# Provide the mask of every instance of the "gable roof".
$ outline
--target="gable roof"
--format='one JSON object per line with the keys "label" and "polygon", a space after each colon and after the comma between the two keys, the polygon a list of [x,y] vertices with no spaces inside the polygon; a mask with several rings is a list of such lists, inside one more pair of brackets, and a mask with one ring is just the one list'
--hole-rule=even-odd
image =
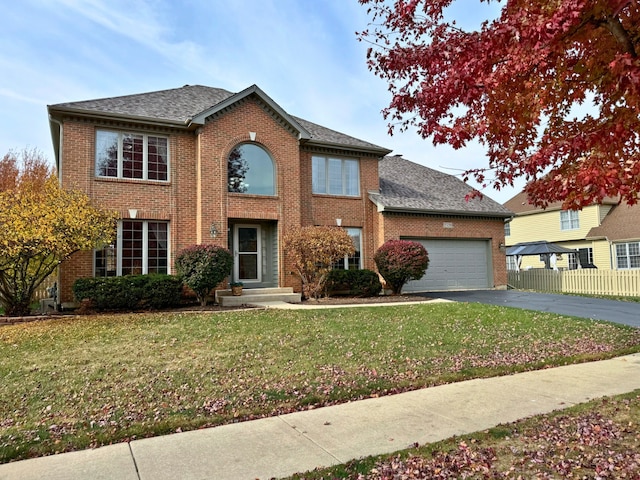
{"label": "gable roof", "polygon": [[637,204],[630,207],[627,203],[622,203],[613,207],[605,217],[600,225],[591,229],[587,235],[586,239],[606,238],[610,241],[640,240],[640,205]]}
{"label": "gable roof", "polygon": [[379,163],[380,193],[370,193],[370,199],[378,206],[378,211],[387,212],[426,213],[446,214],[508,218],[513,216],[512,212],[497,202],[486,196],[482,198],[473,198],[467,201],[464,197],[473,191],[472,187],[455,177],[412,162],[398,156],[387,156]]}
{"label": "gable roof", "polygon": [[[542,209],[529,203],[527,195],[523,190],[503,204],[505,207],[512,211],[517,215],[522,215],[540,213],[546,211],[551,211],[562,210],[562,203],[561,201],[550,203],[546,209]],[[618,199],[611,197],[607,197],[603,200],[602,204],[614,205],[618,203]]]}
{"label": "gable roof", "polygon": [[[253,85],[236,94],[223,89],[197,85],[186,85],[180,88],[130,95],[75,102],[68,102],[47,106],[51,118],[65,113],[109,119],[166,125],[179,128],[194,129],[205,123],[206,119],[226,109],[245,98],[254,95],[293,129],[301,141],[313,145],[335,147],[366,152],[381,156],[388,154],[390,150],[290,115],[259,88]],[[51,127],[55,146],[56,140],[56,123],[52,118]]]}

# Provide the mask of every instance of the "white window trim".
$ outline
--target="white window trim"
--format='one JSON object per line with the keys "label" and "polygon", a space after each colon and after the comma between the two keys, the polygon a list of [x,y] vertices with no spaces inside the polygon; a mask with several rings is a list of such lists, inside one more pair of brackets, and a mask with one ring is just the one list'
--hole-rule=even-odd
{"label": "white window trim", "polygon": [[[616,268],[620,270],[637,270],[640,268],[631,266],[631,256],[635,257],[637,255],[630,255],[629,248],[630,244],[638,244],[638,248],[640,248],[640,242],[621,242],[614,244],[614,249]],[[620,267],[619,264],[618,246],[624,246],[625,250],[625,254],[624,257],[626,258],[628,266],[626,267]]]}
{"label": "white window trim", "polygon": [[[353,241],[354,237],[349,233],[349,230],[358,230],[359,245],[357,246],[358,250],[357,251],[361,253],[358,259],[359,262],[358,269],[361,270],[363,269],[362,263],[363,265],[362,242],[362,235],[363,229],[360,227],[345,227],[345,229],[350,236]],[[343,269],[348,271],[350,255],[345,255],[344,259]]]}
{"label": "white window trim", "polygon": [[[361,196],[360,173],[360,163],[358,159],[354,158],[350,158],[332,157],[320,155],[312,155],[312,164],[314,158],[322,159],[324,161],[325,179],[325,192],[317,192],[313,190],[313,166],[312,169],[312,194],[320,195],[339,196],[351,197],[355,198]],[[329,174],[329,160],[339,160],[341,163],[341,173],[342,193],[337,194],[329,192],[329,185],[330,181]],[[347,185],[346,178],[346,171],[345,166],[346,162],[355,162],[357,169],[357,193],[353,194],[345,193]]]}
{"label": "white window trim", "polygon": [[575,210],[562,210],[560,213],[560,230],[563,231],[576,230],[580,228],[579,223],[579,211]]}
{"label": "white window trim", "polygon": [[[118,135],[117,147],[118,151],[117,166],[117,176],[98,175],[97,154],[97,141],[94,155],[94,173],[97,178],[129,180],[146,181],[164,183],[170,182],[170,141],[169,136],[129,131],[119,131],[103,129],[98,129],[96,132],[96,139],[99,132],[114,133]],[[142,178],[124,177],[123,174],[124,169],[123,164],[123,135],[138,135],[143,137],[143,173]],[[149,137],[163,138],[167,140],[167,176],[166,180],[148,179],[148,141]]]}
{"label": "white window trim", "polygon": [[[165,220],[130,220],[143,223],[143,236],[142,240],[143,244],[142,274],[148,274],[148,226],[149,222],[165,223],[167,226],[167,274],[171,274],[171,247],[170,222]],[[123,220],[119,220],[117,224],[116,243],[116,276],[122,276],[122,254],[123,242],[122,238],[123,232]],[[94,250],[93,274],[94,278],[96,276],[95,261],[95,252]],[[123,219],[128,221],[130,219]]]}

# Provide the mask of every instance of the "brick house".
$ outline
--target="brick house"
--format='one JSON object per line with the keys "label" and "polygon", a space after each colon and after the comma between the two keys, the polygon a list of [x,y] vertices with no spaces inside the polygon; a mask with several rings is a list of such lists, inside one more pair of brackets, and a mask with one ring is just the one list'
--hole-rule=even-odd
{"label": "brick house", "polygon": [[[503,220],[512,214],[492,199],[463,201],[470,188],[458,179],[396,157],[386,157],[390,150],[290,115],[255,85],[237,93],[211,87],[187,85],[181,88],[127,96],[50,105],[48,109],[58,174],[63,187],[80,189],[98,202],[120,213],[116,241],[95,252],[80,252],[64,263],[60,270],[60,302],[72,302],[71,284],[77,277],[172,271],[172,261],[178,251],[192,244],[216,244],[232,249],[235,259],[232,279],[244,281],[246,287],[261,288],[280,286],[300,287],[279,240],[288,227],[303,225],[342,225],[352,236],[359,252],[342,263],[344,268],[374,268],[373,252],[389,238],[419,238],[430,248],[431,264],[427,277],[437,263],[435,252],[456,257],[471,249],[474,256],[480,255],[482,281],[469,284],[486,288],[506,285],[505,257],[498,247],[504,242]],[[455,273],[456,281],[415,284],[413,289],[434,285],[439,288],[468,288],[463,279],[470,271]],[[469,260],[451,262],[469,269]],[[439,275],[450,278],[453,272],[443,271]],[[457,250],[443,248],[453,244]]]}

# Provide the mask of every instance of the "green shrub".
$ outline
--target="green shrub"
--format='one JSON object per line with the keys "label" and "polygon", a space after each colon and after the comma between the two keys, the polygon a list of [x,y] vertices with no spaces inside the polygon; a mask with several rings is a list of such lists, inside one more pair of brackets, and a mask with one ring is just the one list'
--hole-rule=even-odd
{"label": "green shrub", "polygon": [[168,308],[180,305],[182,297],[183,282],[181,278],[176,276],[160,274],[147,275],[148,281],[144,293],[143,302],[151,308],[156,309]]}
{"label": "green shrub", "polygon": [[428,254],[424,247],[418,242],[406,240],[389,240],[379,248],[374,256],[374,260],[380,273],[392,291],[394,295],[400,294],[403,286],[409,281],[420,279],[425,273],[428,266],[429,260]]}
{"label": "green shrub", "polygon": [[118,277],[108,277],[80,278],[75,281],[72,287],[75,299],[80,302],[86,299],[90,300],[91,307],[97,310],[133,310],[139,308],[164,308],[180,305],[182,289],[182,280],[176,276],[153,274],[151,275],[130,275]]}
{"label": "green shrub", "polygon": [[370,297],[379,295],[382,289],[382,286],[378,276],[375,272],[366,269],[358,270],[352,270],[334,269],[328,275],[326,286],[326,291],[328,296],[332,296],[341,294],[359,297]]}
{"label": "green shrub", "polygon": [[185,249],[178,253],[175,262],[176,271],[181,277],[186,285],[192,289],[196,295],[202,306],[206,305],[206,298],[210,291],[223,281],[231,274],[233,263],[233,257],[230,251],[219,246],[209,245],[195,245]]}

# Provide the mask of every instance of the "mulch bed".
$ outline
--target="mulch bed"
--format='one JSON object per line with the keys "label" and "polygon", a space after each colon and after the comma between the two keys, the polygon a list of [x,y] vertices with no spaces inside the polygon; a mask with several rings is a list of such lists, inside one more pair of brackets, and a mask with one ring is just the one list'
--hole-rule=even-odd
{"label": "mulch bed", "polygon": [[387,296],[367,297],[344,297],[340,296],[334,297],[321,298],[317,300],[309,299],[302,302],[303,305],[337,305],[360,304],[392,303],[401,302],[422,302],[432,300],[431,298],[413,295],[385,295]]}
{"label": "mulch bed", "polygon": [[[303,305],[321,305],[325,306],[338,305],[363,304],[371,304],[405,302],[424,302],[432,299],[429,298],[413,295],[397,295],[393,296],[362,297],[347,297],[345,296],[321,298],[317,300],[311,299],[305,300],[300,303]],[[57,312],[48,314],[33,314],[28,316],[16,317],[11,317],[0,315],[0,326],[39,321],[68,316],[74,316],[78,314],[74,312]],[[212,304],[203,307],[198,304],[191,304],[167,310],[161,310],[168,312],[220,312],[251,308],[256,308],[251,306],[223,307]],[[126,313],[124,312],[100,312],[101,314],[118,313]],[[146,313],[150,311],[141,311],[135,313]],[[95,314],[86,311],[85,315]]]}

